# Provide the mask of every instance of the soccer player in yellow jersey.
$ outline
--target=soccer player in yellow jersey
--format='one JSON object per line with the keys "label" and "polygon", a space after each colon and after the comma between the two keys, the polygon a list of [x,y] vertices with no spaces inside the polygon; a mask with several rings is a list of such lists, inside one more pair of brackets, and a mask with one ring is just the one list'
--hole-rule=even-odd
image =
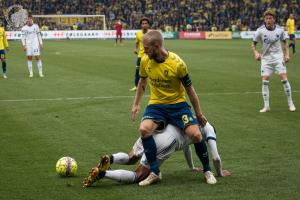
{"label": "soccer player in yellow jersey", "polygon": [[135,86],[129,90],[132,91],[136,91],[139,80],[140,79],[139,72],[140,65],[141,59],[144,54],[144,48],[142,42],[142,38],[144,34],[148,32],[150,26],[150,22],[149,19],[144,17],[140,20],[141,30],[136,33],[135,46],[134,53],[138,55],[138,57],[136,63],[135,81],[135,83],[134,81]]}
{"label": "soccer player in yellow jersey", "polygon": [[[141,137],[147,160],[150,166],[151,173],[147,178],[138,184],[142,186],[151,184],[161,180],[161,175],[156,158],[156,144],[153,138],[153,133],[158,129],[162,129],[168,124],[172,124],[180,128],[193,140],[197,156],[201,161],[205,163],[203,169],[207,183],[212,184],[216,184],[216,179],[210,171],[207,149],[205,142],[202,138],[198,125],[198,121],[203,127],[207,122],[201,110],[199,100],[188,74],[187,66],[179,56],[174,53],[167,51],[164,47],[162,34],[158,31],[150,31],[143,36],[143,43],[145,54],[142,58],[141,62],[140,77],[134,101],[132,107],[132,120],[135,120],[140,109],[140,102],[148,82],[150,83],[150,99],[147,107],[142,119],[139,130]],[[196,115],[196,119],[193,114],[190,107],[186,102],[185,91],[188,95]],[[169,149],[165,149],[167,152]]]}
{"label": "soccer player in yellow jersey", "polygon": [[293,50],[293,54],[295,54],[296,51],[295,48],[296,41],[295,36],[295,21],[294,16],[291,12],[289,15],[289,17],[286,23],[286,26],[290,40],[292,41],[289,45],[290,48],[291,46]]}
{"label": "soccer player in yellow jersey", "polygon": [[2,64],[3,78],[5,79],[7,78],[6,71],[6,63],[5,50],[9,50],[8,48],[8,44],[4,28],[2,27],[0,27],[0,56]]}

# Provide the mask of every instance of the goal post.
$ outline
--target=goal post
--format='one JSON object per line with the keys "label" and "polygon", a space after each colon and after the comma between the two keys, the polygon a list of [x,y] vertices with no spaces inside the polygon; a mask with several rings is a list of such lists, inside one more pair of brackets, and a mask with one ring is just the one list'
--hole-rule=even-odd
{"label": "goal post", "polygon": [[40,25],[40,28],[44,27],[48,30],[101,30],[106,30],[106,20],[105,15],[33,15],[34,21],[36,23]]}

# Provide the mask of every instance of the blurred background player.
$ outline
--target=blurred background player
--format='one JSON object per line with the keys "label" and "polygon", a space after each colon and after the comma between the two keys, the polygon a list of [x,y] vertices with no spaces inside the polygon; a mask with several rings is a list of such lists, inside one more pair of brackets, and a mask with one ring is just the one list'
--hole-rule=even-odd
{"label": "blurred background player", "polygon": [[33,76],[33,70],[32,57],[34,56],[36,60],[40,77],[44,77],[42,67],[42,62],[40,58],[40,53],[43,48],[43,45],[41,33],[38,25],[33,23],[33,19],[32,15],[28,15],[27,24],[21,28],[22,36],[22,43],[24,51],[26,51],[29,74],[29,77],[32,78]]}
{"label": "blurred background player", "polygon": [[150,27],[150,23],[149,19],[144,17],[140,20],[141,30],[136,33],[135,46],[134,53],[138,55],[138,57],[136,63],[135,79],[134,82],[135,86],[134,87],[129,90],[131,91],[136,91],[139,80],[140,79],[139,72],[140,65],[141,59],[144,54],[144,49],[142,41],[143,35],[147,33]]}
{"label": "blurred background player", "polygon": [[[292,93],[290,84],[287,78],[286,66],[285,65],[289,60],[289,50],[287,40],[288,37],[285,33],[283,28],[275,24],[275,14],[272,10],[267,10],[264,14],[264,25],[258,28],[253,39],[252,49],[256,60],[261,60],[261,66],[262,88],[262,93],[264,101],[264,107],[260,111],[261,113],[270,111],[269,98],[269,79],[274,70],[278,73],[284,89],[287,98],[289,110],[292,112],[296,110],[292,100]],[[258,42],[262,42],[262,51],[260,54],[256,49],[256,45]],[[284,44],[284,55],[283,53],[281,45],[282,40]]]}
{"label": "blurred background player", "polygon": [[8,42],[6,36],[4,26],[3,28],[1,23],[0,30],[0,56],[2,64],[3,78],[6,79],[7,77],[6,70],[7,72],[6,66],[7,68],[6,64],[6,61],[5,50],[9,50],[8,47]]}
{"label": "blurred background player", "polygon": [[115,23],[116,37],[116,41],[115,46],[117,46],[118,39],[119,37],[120,45],[122,45],[122,24],[121,20],[119,20]]}
{"label": "blurred background player", "polygon": [[296,53],[295,44],[296,44],[295,31],[295,21],[294,16],[291,12],[289,15],[289,17],[286,23],[287,33],[288,31],[289,39],[291,40],[291,44],[290,42],[289,47],[292,47],[293,53],[294,54]]}

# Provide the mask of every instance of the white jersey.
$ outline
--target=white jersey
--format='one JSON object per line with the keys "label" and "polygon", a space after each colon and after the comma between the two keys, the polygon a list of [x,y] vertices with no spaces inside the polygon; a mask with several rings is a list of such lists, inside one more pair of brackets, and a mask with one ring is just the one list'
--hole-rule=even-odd
{"label": "white jersey", "polygon": [[[173,125],[169,124],[162,133],[157,133],[153,135],[153,137],[155,141],[157,149],[157,156],[161,158],[165,156],[162,154],[167,154],[172,153],[175,151],[181,150],[185,147],[191,144],[192,144],[192,140],[185,134],[184,134],[182,130]],[[142,138],[138,138],[133,147],[133,151],[135,156],[141,157],[143,155],[144,151],[141,139]]]}
{"label": "white jersey", "polygon": [[31,25],[33,26],[29,26],[27,25],[23,26],[21,30],[22,34],[22,42],[23,46],[29,47],[30,46],[39,47],[37,46],[42,45],[41,33],[38,25],[36,24]]}
{"label": "white jersey", "polygon": [[281,41],[288,39],[288,35],[285,33],[284,28],[277,25],[275,25],[275,29],[273,30],[268,30],[265,25],[261,26],[257,30],[253,39],[254,42],[261,42],[262,44],[262,49],[261,56],[262,64],[271,64],[279,62],[283,62],[284,58],[284,57],[281,45]]}
{"label": "white jersey", "polygon": [[[161,133],[154,134],[153,137],[156,144],[157,150],[157,155],[156,155],[159,166],[160,165],[167,159],[176,151],[182,150],[188,148],[189,145],[193,143],[193,141],[180,129],[170,124],[168,124],[165,130]],[[148,164],[144,151],[142,143],[141,138],[139,138],[134,145],[133,148],[134,155],[140,157],[142,156],[140,163],[143,165],[148,165]],[[204,128],[200,128],[204,138],[208,139],[212,139],[216,140],[216,137],[214,129],[208,122]]]}

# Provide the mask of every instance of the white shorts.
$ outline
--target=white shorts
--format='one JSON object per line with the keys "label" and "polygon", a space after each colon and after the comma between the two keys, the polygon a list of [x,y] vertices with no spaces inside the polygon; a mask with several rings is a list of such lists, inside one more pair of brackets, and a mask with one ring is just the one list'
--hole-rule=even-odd
{"label": "white shorts", "polygon": [[281,61],[269,64],[263,64],[262,62],[261,69],[261,76],[271,76],[274,70],[276,72],[274,73],[281,74],[286,73],[286,67],[284,62],[279,62]]}
{"label": "white shorts", "polygon": [[29,56],[40,56],[40,49],[38,45],[28,45],[30,46],[26,46],[26,55]]}
{"label": "white shorts", "polygon": [[[172,136],[172,135],[165,133],[160,133],[162,134],[158,134],[154,135],[154,139],[156,144],[157,150],[157,161],[159,166],[166,160],[176,151],[177,143],[175,137]],[[140,164],[149,167],[148,162],[146,158],[145,154],[143,154],[141,160],[140,159]]]}

